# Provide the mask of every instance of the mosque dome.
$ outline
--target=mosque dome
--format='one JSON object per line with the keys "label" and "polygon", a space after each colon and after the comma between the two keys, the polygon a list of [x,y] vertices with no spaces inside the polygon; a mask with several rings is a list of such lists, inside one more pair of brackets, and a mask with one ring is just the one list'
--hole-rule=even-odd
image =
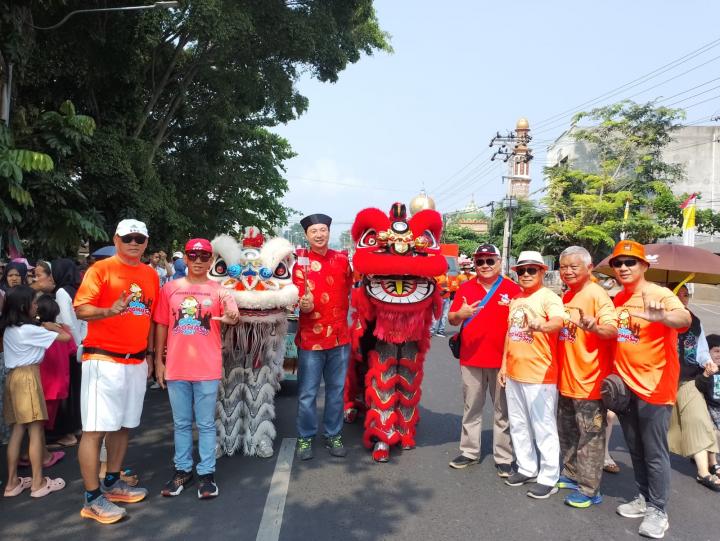
{"label": "mosque dome", "polygon": [[427,209],[436,209],[435,202],[432,198],[428,196],[424,190],[420,190],[422,191],[410,201],[410,211],[413,215],[422,210]]}

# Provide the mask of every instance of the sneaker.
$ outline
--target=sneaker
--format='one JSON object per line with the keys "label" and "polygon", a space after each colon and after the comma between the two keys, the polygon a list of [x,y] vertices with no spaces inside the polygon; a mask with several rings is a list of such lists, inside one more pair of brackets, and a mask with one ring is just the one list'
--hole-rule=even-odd
{"label": "sneaker", "polygon": [[439,331],[435,333],[435,336],[442,337],[446,337],[446,335],[444,331]]}
{"label": "sneaker", "polygon": [[572,507],[579,508],[585,508],[602,503],[602,495],[599,493],[592,497],[587,496],[578,490],[577,489],[564,498],[564,503]]}
{"label": "sneaker", "polygon": [[152,381],[154,382],[149,386],[149,389],[153,390],[157,390],[162,388],[161,387],[160,384],[156,381]]}
{"label": "sneaker", "polygon": [[178,496],[186,487],[190,485],[193,479],[193,473],[176,469],[173,478],[166,483],[161,491],[161,496],[169,497]]}
{"label": "sneaker", "polygon": [[105,496],[101,495],[92,501],[85,503],[80,513],[82,518],[92,519],[103,524],[111,524],[119,521],[127,515],[126,510],[109,501]]}
{"label": "sneaker", "polygon": [[313,458],[313,451],[312,446],[313,440],[312,438],[308,438],[298,437],[296,445],[296,457],[301,460],[308,460]]}
{"label": "sneaker", "polygon": [[545,485],[540,483],[536,483],[533,487],[528,490],[527,495],[528,496],[535,499],[547,499],[552,495],[558,492],[558,488],[553,485]]}
{"label": "sneaker", "polygon": [[329,451],[329,455],[336,457],[345,457],[347,454],[347,449],[343,446],[342,438],[340,434],[333,436],[329,436],[325,438],[325,446]]}
{"label": "sneaker", "polygon": [[526,483],[534,481],[536,477],[529,477],[522,474],[518,472],[514,472],[508,476],[504,481],[506,485],[511,486],[520,486]]}
{"label": "sneaker", "polygon": [[657,539],[662,539],[669,527],[669,521],[666,513],[654,507],[648,507],[647,512],[639,528],[638,533],[642,536]]}
{"label": "sneaker", "polygon": [[500,478],[508,478],[513,472],[512,466],[509,464],[496,464],[496,468],[497,474]]}
{"label": "sneaker", "polygon": [[147,489],[136,487],[132,487],[123,480],[119,479],[109,487],[105,486],[104,482],[100,482],[100,488],[106,499],[112,502],[129,503],[136,503],[141,501],[146,498],[148,493]]}
{"label": "sneaker", "polygon": [[214,474],[208,474],[200,476],[200,484],[198,488],[198,499],[210,499],[218,496],[219,492],[218,486],[215,482],[214,478]]}
{"label": "sneaker", "polygon": [[620,515],[627,518],[641,518],[645,517],[647,510],[646,502],[643,495],[639,494],[635,499],[627,503],[619,505],[616,509],[616,512]]}
{"label": "sneaker", "polygon": [[564,476],[560,476],[555,486],[559,489],[563,489],[578,490],[579,487],[576,481],[568,477]]}
{"label": "sneaker", "polygon": [[473,459],[461,454],[448,463],[450,467],[456,469],[461,469],[471,465],[479,463],[479,459]]}

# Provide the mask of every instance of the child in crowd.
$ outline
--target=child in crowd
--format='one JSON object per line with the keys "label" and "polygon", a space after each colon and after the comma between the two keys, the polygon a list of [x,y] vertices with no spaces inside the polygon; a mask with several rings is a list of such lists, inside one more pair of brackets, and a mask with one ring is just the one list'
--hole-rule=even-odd
{"label": "child in crowd", "polygon": [[[76,362],[77,347],[74,340],[65,342],[57,340],[45,352],[44,359],[40,366],[40,372],[43,391],[45,396],[48,419],[45,427],[51,431],[54,427],[61,401],[67,398],[70,381],[70,362]],[[42,294],[37,299],[37,320],[41,325],[47,322],[54,323],[60,314],[60,307],[50,294]],[[72,329],[66,325],[60,325],[65,333],[72,335]]]}
{"label": "child in crowd", "polygon": [[[10,289],[7,293],[0,320],[0,329],[3,333],[3,343],[5,367],[8,371],[4,391],[4,413],[7,424],[13,426],[7,449],[8,471],[8,481],[4,491],[6,497],[17,496],[29,487],[32,497],[42,497],[65,487],[65,481],[60,478],[52,479],[43,476],[44,424],[48,417],[40,376],[39,367],[47,349],[56,341],[69,342],[72,337],[56,323],[46,322],[41,325],[35,323],[37,308],[34,291],[28,286],[21,285]],[[29,455],[32,468],[32,477],[21,478],[16,475],[21,445],[26,430],[29,434]]]}
{"label": "child in crowd", "polygon": [[[720,335],[716,334],[711,334],[706,337],[710,351],[712,363],[707,363],[704,372],[696,377],[696,385],[699,391],[704,395],[710,416],[716,429],[716,434],[720,434],[720,372],[717,371],[720,364]],[[716,464],[711,464],[710,473],[716,475],[720,473],[720,467]]]}

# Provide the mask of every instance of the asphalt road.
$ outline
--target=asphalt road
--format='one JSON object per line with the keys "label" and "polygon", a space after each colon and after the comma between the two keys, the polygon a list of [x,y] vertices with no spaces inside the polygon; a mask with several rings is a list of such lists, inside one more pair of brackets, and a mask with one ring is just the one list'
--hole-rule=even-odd
{"label": "asphalt road", "polygon": [[[481,464],[457,471],[446,465],[457,453],[462,406],[458,363],[450,356],[445,338],[435,338],[427,361],[416,450],[404,452],[394,451],[389,464],[375,465],[360,442],[360,425],[347,426],[344,434],[350,453],[346,459],[333,459],[317,444],[315,460],[292,463],[279,540],[455,540],[478,539],[528,540],[614,540],[637,539],[638,520],[622,518],[615,514],[615,506],[634,495],[631,467],[620,429],[616,426],[610,450],[621,467],[621,474],[605,476],[602,484],[603,504],[584,511],[565,507],[560,494],[542,502],[528,498],[522,488],[506,487],[496,475],[490,451],[492,434],[489,429],[483,431],[483,456]],[[46,541],[186,539],[191,540],[228,539],[257,540],[262,519],[277,459],[227,457],[218,461],[217,476],[221,497],[211,501],[199,501],[194,490],[175,498],[161,498],[159,491],[172,472],[172,428],[167,394],[162,391],[148,391],[142,427],[134,434],[126,464],[138,470],[151,494],[147,501],[128,506],[129,518],[109,527],[79,518],[82,490],[74,450],[48,473],[66,478],[66,490],[35,501],[26,493],[16,499],[0,499],[0,541],[41,539]],[[668,540],[715,541],[720,538],[717,519],[720,496],[695,483],[693,465],[686,459],[673,457]],[[277,399],[278,423],[277,450],[283,438],[294,438],[295,382],[286,382]],[[695,307],[708,332],[720,332],[720,306],[704,305]],[[6,479],[4,449],[1,450],[0,474]],[[488,408],[485,426],[490,427]]]}

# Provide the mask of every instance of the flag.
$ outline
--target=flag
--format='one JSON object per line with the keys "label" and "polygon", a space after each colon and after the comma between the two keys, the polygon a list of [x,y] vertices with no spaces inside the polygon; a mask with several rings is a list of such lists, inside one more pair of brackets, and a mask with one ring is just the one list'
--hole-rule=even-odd
{"label": "flag", "polygon": [[626,201],[624,211],[622,226],[622,231],[620,235],[620,240],[625,240],[626,236],[626,233],[625,228],[629,217],[630,207],[630,198],[627,198]]}
{"label": "flag", "polygon": [[697,194],[693,193],[685,202],[680,205],[683,215],[682,231],[683,235],[683,244],[687,246],[694,246],[695,242],[696,222],[695,224],[696,210],[696,204]]}

